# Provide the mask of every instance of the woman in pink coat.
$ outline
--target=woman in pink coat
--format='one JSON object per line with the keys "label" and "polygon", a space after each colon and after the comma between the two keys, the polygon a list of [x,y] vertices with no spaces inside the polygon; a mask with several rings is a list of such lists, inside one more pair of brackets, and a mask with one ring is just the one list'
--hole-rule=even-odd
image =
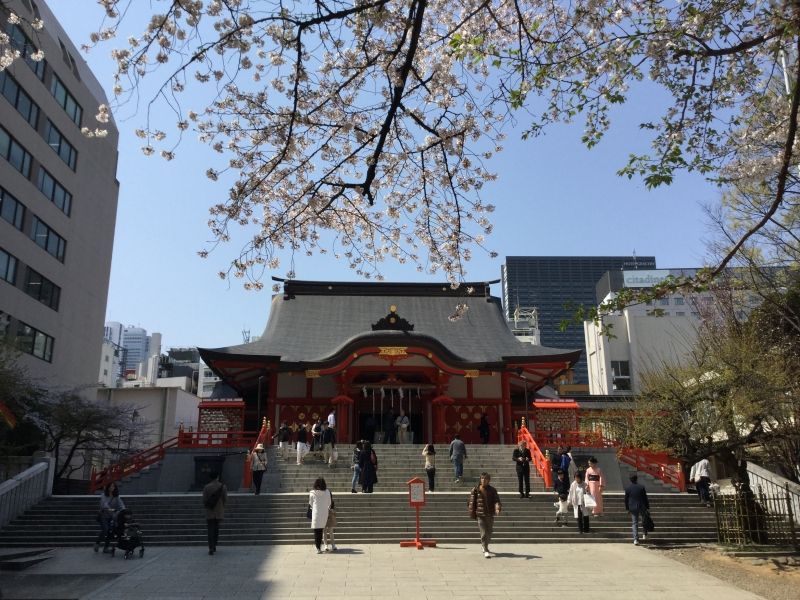
{"label": "woman in pink coat", "polygon": [[586,481],[589,493],[592,495],[596,502],[596,506],[592,510],[593,516],[597,517],[603,515],[603,503],[602,494],[605,482],[603,472],[598,465],[597,459],[593,456],[589,458],[589,465],[585,473]]}

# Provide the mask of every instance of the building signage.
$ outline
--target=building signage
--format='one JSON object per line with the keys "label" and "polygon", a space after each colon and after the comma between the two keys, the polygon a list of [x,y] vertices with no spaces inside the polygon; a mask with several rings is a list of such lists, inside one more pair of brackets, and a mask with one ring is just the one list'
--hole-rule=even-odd
{"label": "building signage", "polygon": [[670,276],[670,271],[665,269],[660,270],[645,270],[623,271],[624,288],[639,288],[652,287],[663,282],[666,278]]}

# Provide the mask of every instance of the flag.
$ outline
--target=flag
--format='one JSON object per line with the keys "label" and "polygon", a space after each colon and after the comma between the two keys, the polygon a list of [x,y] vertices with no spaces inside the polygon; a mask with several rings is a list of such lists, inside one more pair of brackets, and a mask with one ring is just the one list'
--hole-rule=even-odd
{"label": "flag", "polygon": [[6,422],[10,428],[14,428],[17,424],[17,420],[13,412],[2,402],[0,402],[0,414]]}

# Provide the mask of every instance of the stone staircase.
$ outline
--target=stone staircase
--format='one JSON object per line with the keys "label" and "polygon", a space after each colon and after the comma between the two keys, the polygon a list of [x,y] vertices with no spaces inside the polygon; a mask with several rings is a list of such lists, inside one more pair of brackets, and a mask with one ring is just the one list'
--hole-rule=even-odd
{"label": "stone staircase", "polygon": [[[336,499],[338,524],[336,536],[339,544],[394,543],[414,537],[414,511],[408,506],[406,481],[417,475],[426,481],[422,446],[377,445],[379,481],[373,494],[350,494],[352,472],[349,468],[352,446],[340,446],[338,464],[332,468],[308,454],[304,465],[297,466],[294,452],[281,460],[273,447],[269,449],[269,467],[260,496],[231,491],[221,534],[223,544],[252,545],[275,544],[310,544],[312,539],[305,513],[308,491],[317,477],[324,476]],[[571,517],[567,528],[554,525],[553,494],[545,489],[541,477],[532,472],[532,499],[519,499],[511,446],[469,446],[463,481],[456,485],[446,446],[437,446],[437,493],[429,494],[421,515],[423,537],[451,543],[478,543],[477,525],[467,516],[466,503],[468,493],[483,470],[490,472],[504,504],[504,514],[495,521],[495,542],[630,542],[630,523],[620,490],[610,489],[605,495],[605,516],[592,519],[592,534],[580,536]],[[91,546],[98,532],[95,520],[99,502],[97,496],[52,496],[34,507],[0,531],[0,548],[17,548],[69,546]],[[204,516],[199,493],[133,494],[123,483],[120,488],[127,506],[132,509],[145,534],[145,545],[203,545],[207,542]],[[642,479],[651,494],[652,513],[657,529],[651,537],[653,543],[679,544],[717,541],[714,511],[700,506],[693,494],[657,493],[657,487]],[[618,470],[612,456],[600,458],[605,471]]]}
{"label": "stone staircase", "polygon": [[[274,447],[268,450],[269,466],[262,485],[262,492],[281,493],[292,493],[307,492],[317,477],[324,477],[329,488],[336,492],[350,492],[353,472],[350,467],[354,445],[339,445],[339,460],[333,468],[322,462],[322,453],[307,454],[302,465],[296,465],[296,450],[281,459]],[[448,459],[448,445],[436,445],[436,492],[464,491],[477,483],[481,472],[486,471],[492,475],[492,484],[501,492],[517,492],[518,485],[514,464],[511,459],[514,447],[502,445],[468,446],[468,458],[464,463],[464,475],[460,484],[455,483],[453,465]],[[407,492],[407,481],[413,477],[419,477],[427,483],[421,445],[379,445],[374,446],[378,460],[378,482],[375,486],[375,492]],[[531,492],[545,492],[542,478],[532,468],[531,479]]]}
{"label": "stone staircase", "polygon": [[[630,542],[630,523],[621,494],[605,495],[605,516],[591,519],[592,533],[579,536],[573,518],[565,528],[554,525],[553,496],[547,493],[536,493],[529,499],[521,499],[515,494],[501,494],[504,510],[502,516],[496,519],[494,540],[498,543],[524,542]],[[300,494],[230,494],[221,533],[222,545],[311,544],[312,537],[305,514],[308,495]],[[49,498],[31,509],[0,532],[0,547],[82,546],[91,547],[97,534],[96,513],[98,502],[96,497],[61,496]],[[406,493],[352,494],[335,492],[338,525],[336,532],[337,544],[394,543],[414,537],[414,511],[409,508]],[[199,495],[173,495],[149,495],[124,498],[144,530],[145,545],[205,545],[206,525]],[[660,544],[716,542],[714,510],[699,506],[695,498],[687,494],[654,494],[651,499],[651,512],[657,528],[647,541]],[[423,537],[451,543],[478,543],[477,524],[466,515],[467,488],[457,493],[436,493],[428,496],[421,518]]]}

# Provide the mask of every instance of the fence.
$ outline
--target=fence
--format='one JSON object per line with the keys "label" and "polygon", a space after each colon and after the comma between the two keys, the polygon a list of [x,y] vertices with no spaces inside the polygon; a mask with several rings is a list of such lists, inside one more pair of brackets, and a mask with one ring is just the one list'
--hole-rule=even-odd
{"label": "fence", "polygon": [[0,527],[3,527],[51,493],[52,474],[50,468],[52,459],[44,459],[21,473],[0,484]]}
{"label": "fence", "polygon": [[768,495],[782,495],[787,491],[790,499],[792,513],[794,517],[795,524],[800,526],[800,485],[796,484],[781,476],[767,470],[755,464],[748,462],[747,470],[750,479],[751,487],[755,489],[761,488]]}
{"label": "fence", "polygon": [[751,486],[756,492],[748,497],[741,494],[725,495],[717,495],[714,502],[719,542],[738,546],[761,545],[792,547],[796,550],[800,550],[792,504],[792,500],[788,486],[782,492],[768,493],[758,484]]}

